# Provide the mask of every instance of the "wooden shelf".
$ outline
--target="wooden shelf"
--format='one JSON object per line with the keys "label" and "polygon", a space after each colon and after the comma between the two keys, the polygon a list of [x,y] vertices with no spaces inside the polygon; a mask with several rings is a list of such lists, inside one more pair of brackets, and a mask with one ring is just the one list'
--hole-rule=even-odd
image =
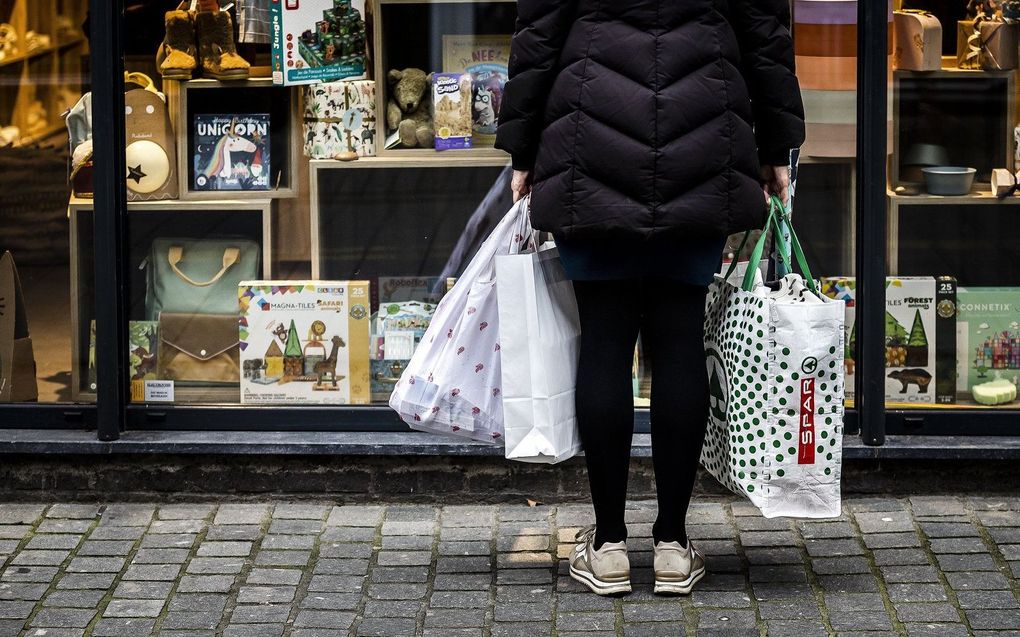
{"label": "wooden shelf", "polygon": [[[292,199],[298,197],[300,168],[299,163],[303,158],[299,87],[283,87],[274,85],[271,78],[250,78],[245,80],[223,81],[213,79],[198,78],[185,81],[165,80],[163,88],[167,97],[168,109],[176,139],[177,170],[180,198],[189,201],[214,201],[226,198],[251,200],[272,199]],[[190,168],[192,159],[189,137],[189,94],[194,91],[244,89],[275,89],[289,92],[290,105],[285,129],[273,118],[274,125],[271,134],[289,136],[286,155],[283,159],[287,176],[287,184],[265,190],[235,191],[201,191],[192,189]],[[281,160],[274,155],[274,163]],[[220,114],[214,111],[208,114]]]}
{"label": "wooden shelf", "polygon": [[502,150],[488,148],[440,151],[422,149],[392,150],[378,156],[360,158],[354,161],[346,162],[334,160],[310,160],[310,168],[316,169],[396,168],[444,168],[502,166],[510,165],[511,157]]}
{"label": "wooden shelf", "polygon": [[1001,199],[995,196],[988,190],[972,190],[971,194],[956,196],[943,196],[924,193],[916,195],[901,195],[889,190],[886,195],[897,205],[969,205],[973,204],[996,205],[1003,205],[1020,204],[1020,196],[1014,196]]}

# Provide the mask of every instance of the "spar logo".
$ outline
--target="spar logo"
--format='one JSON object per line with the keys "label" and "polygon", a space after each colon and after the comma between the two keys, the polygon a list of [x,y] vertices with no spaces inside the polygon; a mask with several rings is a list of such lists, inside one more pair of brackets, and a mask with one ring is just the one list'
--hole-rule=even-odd
{"label": "spar logo", "polygon": [[[815,435],[814,422],[815,400],[815,377],[806,377],[799,380],[799,406],[799,424],[798,464],[813,464],[815,460]],[[802,369],[806,366],[809,360],[805,360]],[[813,367],[817,367],[816,360]]]}
{"label": "spar logo", "polygon": [[706,358],[709,376],[710,410],[710,416],[714,422],[725,425],[727,420],[728,402],[728,395],[726,371],[722,360],[718,352],[711,348],[706,350]]}

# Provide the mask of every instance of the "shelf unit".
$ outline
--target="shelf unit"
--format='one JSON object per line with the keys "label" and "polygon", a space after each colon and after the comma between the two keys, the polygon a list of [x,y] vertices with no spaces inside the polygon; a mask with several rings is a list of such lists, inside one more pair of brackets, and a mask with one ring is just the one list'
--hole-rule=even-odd
{"label": "shelf unit", "polygon": [[[366,9],[368,25],[372,32],[371,43],[372,77],[376,78],[376,122],[377,156],[381,158],[422,155],[438,155],[434,149],[383,148],[387,136],[386,111],[389,89],[387,74],[391,58],[388,54],[386,47],[385,23],[384,16],[388,7],[407,7],[413,5],[435,6],[440,5],[476,5],[480,4],[503,5],[512,8],[517,0],[491,0],[485,3],[478,0],[370,0]],[[490,147],[478,147],[442,152],[447,153],[453,152],[484,161],[489,160],[492,155],[504,157],[509,161],[508,155]],[[428,72],[440,70],[428,67],[424,61],[413,65]],[[429,37],[435,37],[435,25],[430,25]],[[445,160],[436,159],[441,165]],[[409,65],[399,65],[402,69]]]}
{"label": "shelf unit", "polygon": [[[492,174],[510,165],[510,158],[500,151],[468,154],[464,151],[445,151],[441,153],[425,150],[420,153],[400,154],[361,158],[352,162],[343,162],[332,160],[313,160],[309,161],[310,186],[311,271],[314,279],[333,276],[324,265],[325,252],[333,246],[332,239],[322,236],[326,230],[325,218],[337,216],[344,203],[333,197],[329,197],[330,209],[324,210],[323,201],[324,181],[328,179],[356,178],[363,184],[369,180],[354,176],[365,171],[389,170],[407,174],[420,170],[438,171],[448,178],[450,172],[491,169]],[[401,184],[400,179],[395,176],[380,187],[380,194],[393,196],[393,189]],[[370,191],[371,185],[365,185],[362,193],[364,201],[371,205],[381,200]],[[392,272],[394,276],[410,273]],[[360,201],[353,208],[357,208],[364,203]],[[387,192],[381,191],[388,184]],[[485,195],[481,192],[478,201]]]}
{"label": "shelf unit", "polygon": [[[9,13],[0,13],[0,22],[11,23],[18,38],[15,47],[15,53],[0,60],[0,126],[15,126],[21,131],[17,145],[27,145],[49,137],[65,129],[61,114],[73,105],[83,94],[82,59],[88,55],[88,44],[79,27],[83,20],[87,3],[58,0],[15,0],[8,5]],[[31,49],[27,48],[26,34],[30,31],[49,38],[49,44]],[[29,116],[40,117],[42,122],[30,126]]]}
{"label": "shelf unit", "polygon": [[[301,144],[300,93],[299,88],[274,86],[271,78],[253,78],[242,81],[221,81],[209,79],[195,79],[187,81],[164,80],[164,91],[167,96],[168,108],[175,133],[177,146],[177,172],[181,201],[220,200],[226,199],[255,200],[270,198],[296,198],[299,191],[299,163],[302,159],[303,149]],[[284,180],[278,187],[265,191],[197,191],[192,189],[191,168],[192,157],[191,126],[192,102],[200,101],[191,97],[194,92],[217,90],[219,110],[203,108],[202,114],[221,114],[244,113],[235,106],[246,96],[266,94],[264,102],[256,106],[248,104],[249,112],[269,111],[273,123],[270,140],[272,151],[283,151]],[[232,101],[228,96],[230,91],[244,91]],[[272,166],[279,166],[275,152],[271,157]],[[284,144],[273,144],[275,139],[286,139]],[[280,99],[285,100],[282,104],[276,101]]]}
{"label": "shelf unit", "polygon": [[[1000,121],[990,122],[988,131],[970,131],[978,140],[987,139],[990,144],[995,139],[1002,139],[1004,144],[984,154],[992,163],[1000,159],[1008,163],[991,167],[1008,167],[1013,160],[1015,144],[1013,131],[1017,123],[1016,112],[1016,71],[963,70],[954,68],[945,68],[941,70],[924,72],[899,70],[894,71],[892,89],[893,94],[892,109],[893,120],[892,147],[889,170],[889,181],[893,186],[902,185],[901,164],[905,134],[913,134],[904,123],[905,104],[904,87],[914,83],[912,90],[920,92],[926,83],[943,89],[958,84],[962,88],[951,91],[933,90],[930,95],[918,96],[942,102],[942,116],[934,112],[926,118],[918,117],[917,126],[930,126],[929,135],[939,134],[942,139],[955,141],[952,136],[966,134],[969,129],[962,125],[954,125],[952,118],[957,118],[967,107],[983,105],[987,108],[995,108]],[[974,99],[972,104],[962,104],[965,96],[982,95],[982,99]],[[919,99],[916,108],[935,107]],[[958,165],[962,163],[950,157],[950,164]],[[945,143],[945,147],[957,147],[956,143]],[[926,143],[935,143],[934,139],[927,139]]]}
{"label": "shelf unit", "polygon": [[[71,388],[72,403],[92,403],[97,398],[94,389],[84,386],[83,379],[87,377],[88,367],[90,316],[94,315],[90,282],[94,280],[91,264],[91,225],[83,221],[83,216],[92,213],[94,206],[92,200],[72,198],[68,208],[71,240],[70,271],[72,347]],[[160,213],[172,215],[194,215],[192,222],[187,224],[188,228],[203,222],[208,223],[217,216],[223,219],[233,217],[240,220],[243,215],[246,228],[257,228],[262,247],[262,278],[272,278],[272,227],[273,199],[236,200],[182,201],[171,200],[128,203],[129,223]],[[206,403],[238,403],[240,399],[239,387],[178,387],[175,392],[175,403],[201,402]],[[145,290],[134,284],[130,291],[133,299],[143,295]],[[166,230],[170,236],[187,234],[184,229],[172,228]],[[144,250],[148,247],[132,240],[132,248]]]}

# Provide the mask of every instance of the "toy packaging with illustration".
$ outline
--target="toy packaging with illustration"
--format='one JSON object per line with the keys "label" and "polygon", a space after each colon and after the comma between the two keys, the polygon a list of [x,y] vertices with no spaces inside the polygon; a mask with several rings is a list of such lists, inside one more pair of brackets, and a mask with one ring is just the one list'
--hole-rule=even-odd
{"label": "toy packaging with illustration", "polygon": [[999,379],[1008,380],[1015,385],[1020,383],[1020,288],[998,287],[960,287],[958,294],[958,358],[959,372],[957,386],[959,392],[974,393],[975,386]]}
{"label": "toy packaging with illustration", "polygon": [[272,75],[274,84],[283,85],[309,84],[342,79],[364,79],[366,75],[366,45],[365,0],[275,0],[271,3]]}
{"label": "toy packaging with illustration", "polygon": [[[887,401],[895,403],[929,403],[950,404],[956,402],[956,280],[950,277],[889,277],[886,281],[885,342],[885,396]],[[851,277],[831,277],[821,279],[823,293],[832,298],[844,300],[846,304],[845,340],[846,398],[851,401],[856,397],[854,393],[856,334],[856,280]]]}
{"label": "toy packaging with illustration", "polygon": [[365,281],[249,281],[239,285],[241,370],[241,398],[243,404],[367,404],[370,400],[369,367],[369,283]]}
{"label": "toy packaging with illustration", "polygon": [[194,189],[204,191],[269,190],[271,186],[270,137],[270,116],[266,114],[244,115],[195,115],[194,120],[194,138],[193,161]]}

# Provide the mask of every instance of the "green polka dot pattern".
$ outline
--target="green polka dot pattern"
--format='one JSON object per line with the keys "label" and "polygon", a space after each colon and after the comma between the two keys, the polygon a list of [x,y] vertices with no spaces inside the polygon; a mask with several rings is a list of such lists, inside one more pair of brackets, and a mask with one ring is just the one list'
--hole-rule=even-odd
{"label": "green polka dot pattern", "polygon": [[[706,470],[732,491],[746,496],[766,514],[800,517],[830,517],[839,515],[839,484],[843,419],[843,366],[836,353],[843,353],[843,304],[827,299],[821,303],[792,299],[774,300],[758,294],[746,292],[719,280],[711,285],[706,303],[705,340],[710,387],[710,415],[701,461]],[[813,417],[813,434],[806,438],[801,430],[802,411]],[[800,454],[813,454],[812,463]],[[813,391],[813,401],[803,402]]]}

